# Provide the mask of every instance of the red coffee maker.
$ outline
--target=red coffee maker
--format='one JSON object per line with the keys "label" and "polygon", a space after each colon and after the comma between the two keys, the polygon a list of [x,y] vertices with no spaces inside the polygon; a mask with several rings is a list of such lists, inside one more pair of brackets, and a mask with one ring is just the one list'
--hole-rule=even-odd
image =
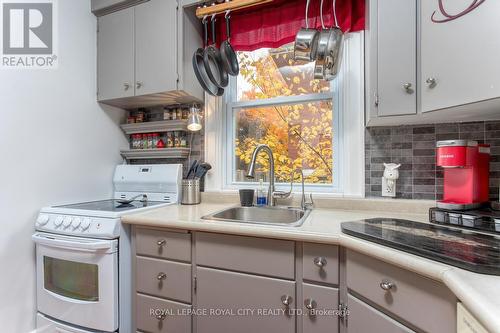
{"label": "red coffee maker", "polygon": [[488,203],[489,199],[489,173],[490,151],[489,145],[479,144],[475,141],[465,140],[448,140],[437,142],[436,165],[444,168],[444,193],[443,200],[437,202],[437,207],[444,209],[461,210],[474,209],[482,206]]}

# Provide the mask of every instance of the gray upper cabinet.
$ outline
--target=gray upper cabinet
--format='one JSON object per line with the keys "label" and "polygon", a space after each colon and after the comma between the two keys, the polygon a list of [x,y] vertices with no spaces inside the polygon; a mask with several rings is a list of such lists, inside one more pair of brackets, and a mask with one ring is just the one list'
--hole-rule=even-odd
{"label": "gray upper cabinet", "polygon": [[106,100],[134,96],[134,86],[135,82],[134,69],[134,8],[129,8],[124,10],[101,17],[98,20],[99,27],[98,34],[98,96],[99,100]]}
{"label": "gray upper cabinet", "polygon": [[197,47],[201,46],[201,24],[195,15],[195,7],[173,0],[148,0],[150,1],[127,2],[123,5],[137,4],[137,5],[109,13],[98,17],[98,101],[122,108],[131,108],[180,103],[202,102],[204,92],[196,81],[190,59]]}
{"label": "gray upper cabinet", "polygon": [[[500,97],[500,63],[497,58],[500,53],[500,22],[498,18],[500,11],[500,1],[487,1],[479,5],[467,14],[448,21],[446,16],[441,11],[435,1],[421,1],[421,34],[422,38],[421,53],[422,111],[426,112],[449,107],[463,105]],[[447,1],[443,10],[454,15],[463,12],[471,2],[457,1]]]}
{"label": "gray upper cabinet", "polygon": [[378,116],[387,116],[416,114],[416,30],[416,0],[379,0],[377,20],[377,69],[378,73],[377,80],[377,88],[374,94],[377,100],[374,104],[377,110]]}
{"label": "gray upper cabinet", "polygon": [[136,83],[136,95],[141,95],[157,93],[164,91],[172,91],[177,89],[177,42],[175,36],[166,36],[164,32],[175,32],[177,26],[176,22],[177,14],[177,2],[170,0],[152,0],[135,7],[135,29],[136,49],[135,53],[136,61],[135,69]]}
{"label": "gray upper cabinet", "polygon": [[479,2],[469,9],[470,1],[448,1],[442,9],[437,1],[396,0],[372,0],[367,2],[368,8],[365,39],[366,69],[366,126],[384,126],[449,122],[454,119],[464,121],[500,120],[500,78],[497,74],[500,70],[500,65],[495,56],[500,53],[500,22],[496,17],[500,9],[500,1]]}

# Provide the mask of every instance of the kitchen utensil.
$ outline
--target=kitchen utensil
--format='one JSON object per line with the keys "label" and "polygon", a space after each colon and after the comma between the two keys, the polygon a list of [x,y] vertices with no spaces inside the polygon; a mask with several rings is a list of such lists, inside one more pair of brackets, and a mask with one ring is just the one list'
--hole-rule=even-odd
{"label": "kitchen utensil", "polygon": [[185,179],[189,179],[192,173],[193,173],[198,162],[197,160],[194,160],[191,165],[185,178]]}
{"label": "kitchen utensil", "polygon": [[196,178],[202,179],[206,174],[212,167],[210,164],[206,163],[203,163],[199,164],[196,170],[195,177]]}
{"label": "kitchen utensil", "polygon": [[182,195],[181,204],[186,205],[192,205],[199,204],[201,201],[200,184],[200,179],[184,179],[186,180],[182,180]]}
{"label": "kitchen utensil", "polygon": [[231,37],[230,28],[230,11],[227,11],[225,15],[226,25],[226,33],[227,37],[225,41],[221,44],[220,48],[220,52],[224,68],[229,75],[236,76],[239,74],[239,65],[237,55],[230,43],[230,35]]}
{"label": "kitchen utensil", "polygon": [[242,207],[249,207],[253,206],[255,189],[240,189],[239,191],[240,203]]}
{"label": "kitchen utensil", "polygon": [[314,61],[316,59],[319,34],[316,29],[309,28],[308,15],[310,0],[307,0],[306,5],[305,19],[306,23],[306,27],[299,30],[296,36],[294,48],[294,60]]}
{"label": "kitchen utensil", "polygon": [[227,87],[229,81],[228,74],[225,69],[223,63],[220,50],[217,48],[216,41],[216,19],[214,14],[211,18],[211,22],[212,44],[208,46],[205,50],[203,58],[206,72],[211,82],[221,89]]}
{"label": "kitchen utensil", "polygon": [[202,48],[198,48],[193,55],[192,62],[194,71],[198,81],[204,90],[208,93],[213,96],[222,96],[224,92],[224,89],[220,88],[213,83],[208,76],[205,68],[204,59],[204,55],[206,46],[208,42],[208,30],[206,17],[204,17],[202,21],[204,29],[204,43]]}
{"label": "kitchen utensil", "polygon": [[141,202],[147,202],[147,195],[145,194],[140,194],[133,197],[129,199],[119,199],[115,200],[120,204],[123,205],[127,205],[131,203],[137,199],[137,198],[142,197]]}
{"label": "kitchen utensil", "polygon": [[320,6],[320,16],[323,29],[320,34],[318,42],[318,47],[314,75],[314,79],[324,79],[330,81],[337,75],[343,50],[343,32],[338,26],[335,7],[337,1],[333,0],[333,13],[335,26],[326,30],[323,19],[323,0],[322,0]]}

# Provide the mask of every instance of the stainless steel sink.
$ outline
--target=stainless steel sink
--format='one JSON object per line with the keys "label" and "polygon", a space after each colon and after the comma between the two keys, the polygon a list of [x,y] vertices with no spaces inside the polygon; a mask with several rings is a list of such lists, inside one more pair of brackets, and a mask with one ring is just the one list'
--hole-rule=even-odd
{"label": "stainless steel sink", "polygon": [[289,207],[278,207],[234,207],[202,217],[202,219],[209,220],[244,223],[261,224],[269,225],[290,226],[296,227],[302,225],[310,213],[310,209],[303,210],[299,208]]}

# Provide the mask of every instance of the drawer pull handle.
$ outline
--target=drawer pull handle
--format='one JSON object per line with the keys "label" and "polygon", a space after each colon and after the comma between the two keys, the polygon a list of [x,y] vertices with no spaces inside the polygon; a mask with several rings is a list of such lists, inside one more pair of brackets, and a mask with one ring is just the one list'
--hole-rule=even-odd
{"label": "drawer pull handle", "polygon": [[306,309],[311,310],[315,309],[317,306],[317,304],[315,300],[311,299],[306,299],[304,302],[304,304],[306,308]]}
{"label": "drawer pull handle", "polygon": [[163,313],[156,315],[156,319],[160,320],[158,321],[163,321],[166,317],[166,313]]}
{"label": "drawer pull handle", "polygon": [[325,257],[318,257],[314,258],[314,263],[317,267],[322,268],[327,265],[327,261]]}
{"label": "drawer pull handle", "polygon": [[157,276],[157,280],[161,281],[166,279],[167,277],[167,276],[164,272],[160,272]]}
{"label": "drawer pull handle", "polygon": [[281,297],[281,301],[284,306],[288,307],[292,304],[293,300],[294,299],[290,296],[288,295],[284,295]]}
{"label": "drawer pull handle", "polygon": [[158,247],[162,247],[162,246],[166,245],[166,240],[164,239],[160,240],[158,240],[157,243]]}
{"label": "drawer pull handle", "polygon": [[380,287],[385,291],[390,291],[395,285],[395,284],[389,281],[383,281],[380,283]]}

